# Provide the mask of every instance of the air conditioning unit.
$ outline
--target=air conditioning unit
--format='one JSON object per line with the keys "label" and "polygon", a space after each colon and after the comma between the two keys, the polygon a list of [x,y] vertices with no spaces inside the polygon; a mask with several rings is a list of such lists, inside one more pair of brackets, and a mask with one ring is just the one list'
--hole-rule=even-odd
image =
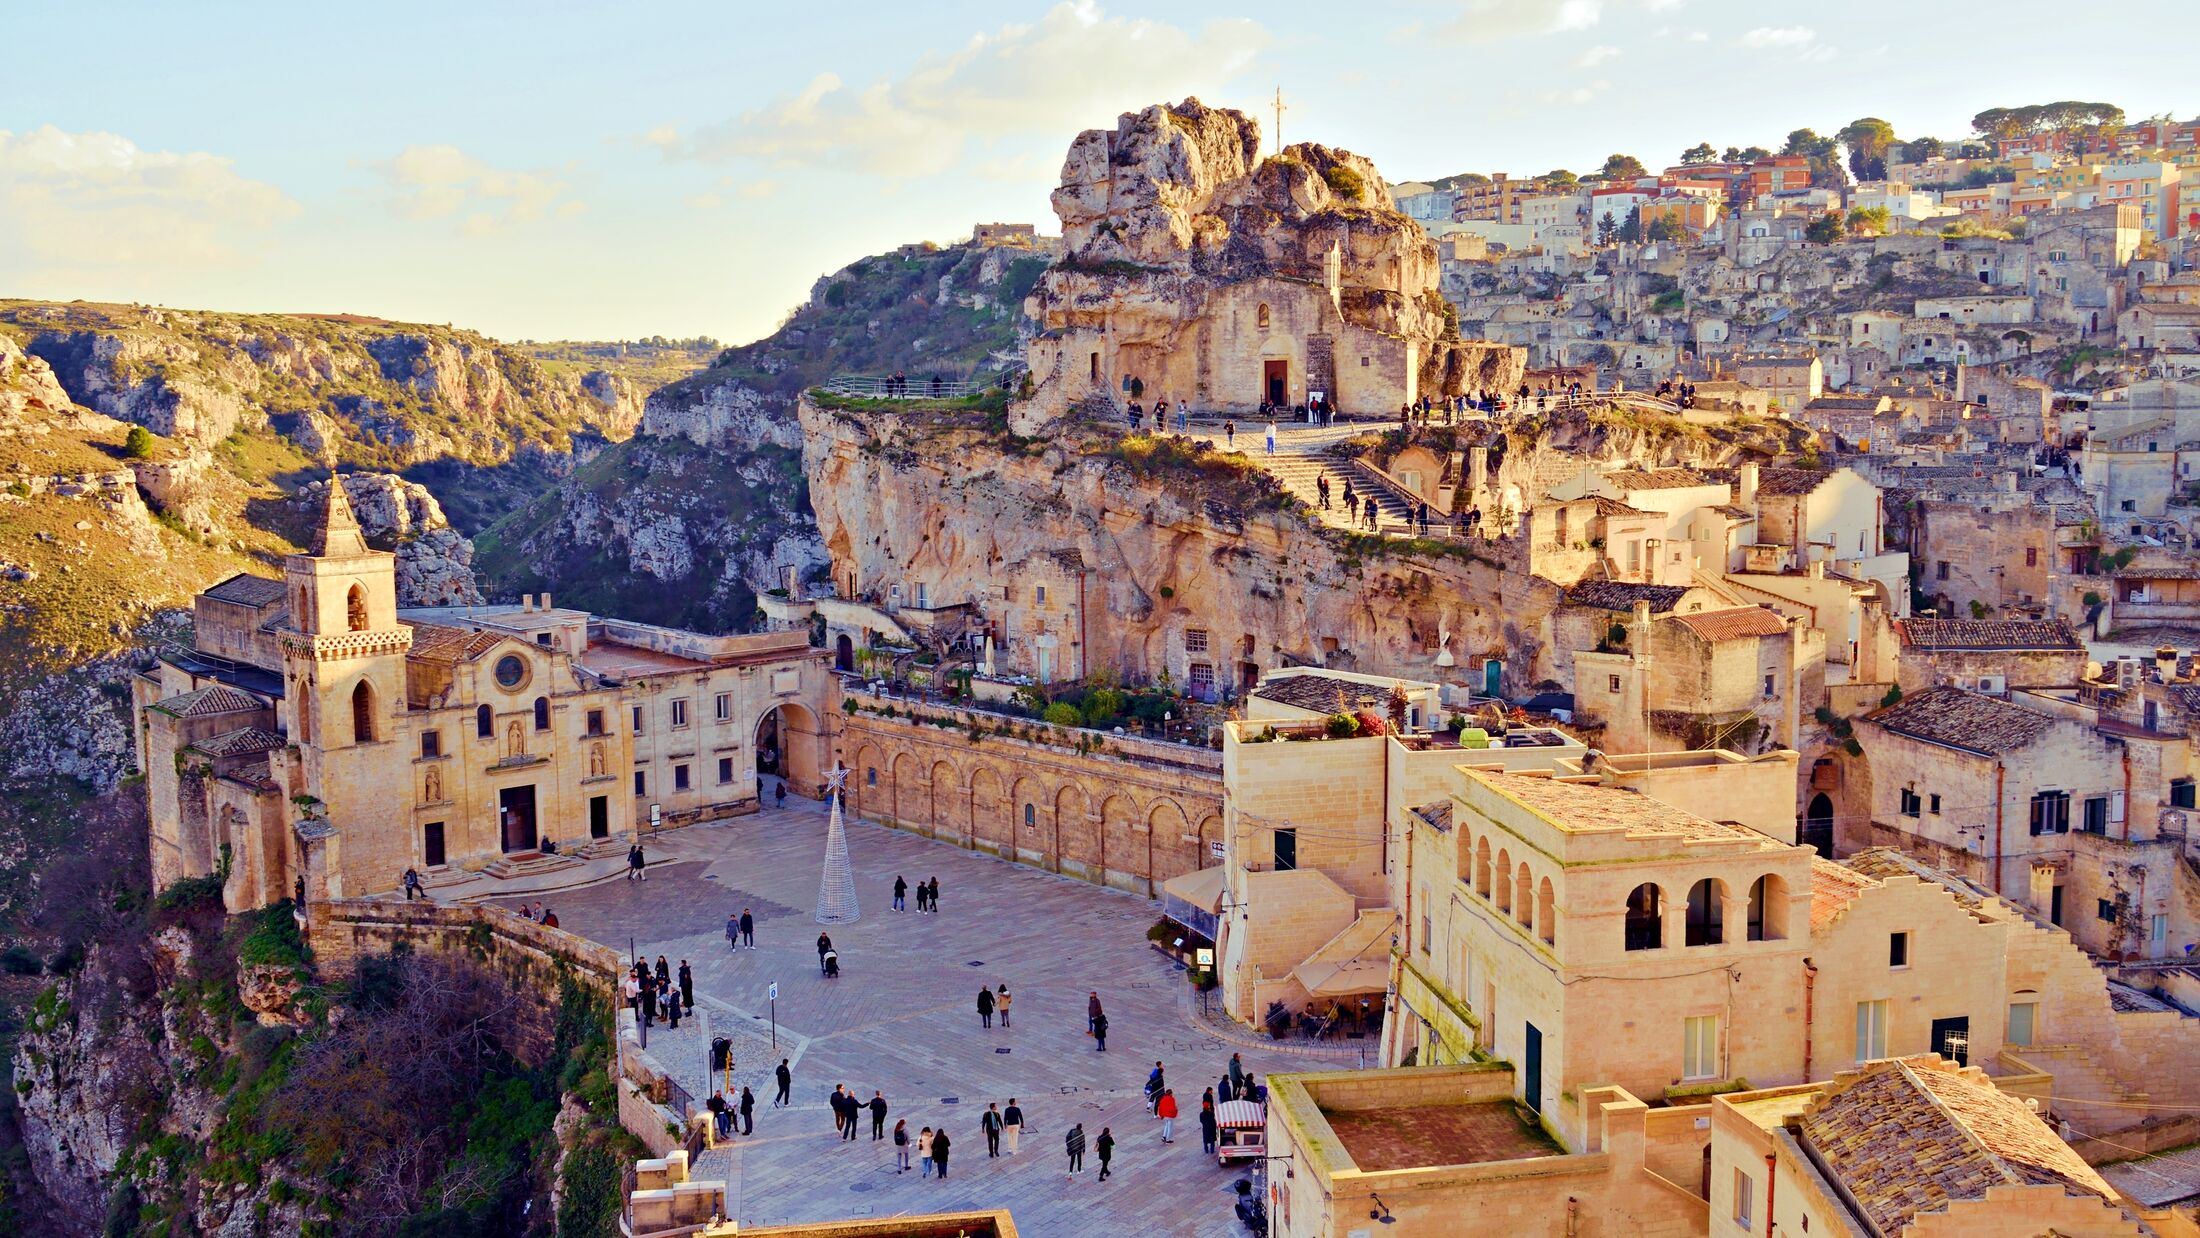
{"label": "air conditioning unit", "polygon": [[1976,682],[1977,692],[1993,695],[2004,695],[2007,687],[2005,675],[1980,675]]}

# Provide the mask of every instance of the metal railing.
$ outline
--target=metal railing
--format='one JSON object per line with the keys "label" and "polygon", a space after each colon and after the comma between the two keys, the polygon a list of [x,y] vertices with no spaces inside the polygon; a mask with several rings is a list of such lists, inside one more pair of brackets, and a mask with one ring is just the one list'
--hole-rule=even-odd
{"label": "metal railing", "polygon": [[1019,375],[1028,372],[1025,367],[1018,366],[967,379],[952,379],[930,375],[908,375],[897,382],[892,376],[836,375],[820,385],[822,389],[835,394],[861,398],[922,400],[927,399],[953,400],[960,399],[994,390],[1012,390]]}

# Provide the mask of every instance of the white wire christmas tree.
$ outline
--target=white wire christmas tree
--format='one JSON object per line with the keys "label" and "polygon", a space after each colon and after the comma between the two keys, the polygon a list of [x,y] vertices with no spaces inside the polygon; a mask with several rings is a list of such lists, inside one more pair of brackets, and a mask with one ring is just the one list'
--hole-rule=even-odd
{"label": "white wire christmas tree", "polygon": [[844,767],[836,767],[827,777],[826,783],[831,805],[826,850],[815,916],[818,922],[826,924],[849,923],[859,919],[858,901],[848,851],[842,808],[843,789],[849,771]]}

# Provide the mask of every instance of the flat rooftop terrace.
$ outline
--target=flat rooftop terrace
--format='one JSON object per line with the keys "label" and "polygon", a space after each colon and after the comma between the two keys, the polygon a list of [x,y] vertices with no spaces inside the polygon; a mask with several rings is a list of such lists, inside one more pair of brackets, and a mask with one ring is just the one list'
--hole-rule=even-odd
{"label": "flat rooftop terrace", "polygon": [[1560,1155],[1561,1151],[1540,1128],[1524,1123],[1511,1100],[1451,1104],[1387,1106],[1361,1109],[1323,1109],[1323,1115],[1359,1169],[1368,1172],[1386,1172],[1449,1165],[1506,1161]]}

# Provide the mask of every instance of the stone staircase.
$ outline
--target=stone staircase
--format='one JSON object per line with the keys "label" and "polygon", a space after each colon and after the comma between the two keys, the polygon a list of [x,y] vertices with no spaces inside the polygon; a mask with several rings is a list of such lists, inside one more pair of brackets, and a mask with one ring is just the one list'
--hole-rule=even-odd
{"label": "stone staircase", "polygon": [[618,831],[600,839],[595,839],[583,846],[573,849],[571,854],[584,861],[623,856],[632,842],[627,832]]}
{"label": "stone staircase", "polygon": [[437,889],[458,884],[470,879],[474,875],[463,869],[446,864],[426,868],[419,871],[422,888],[431,892]]}
{"label": "stone staircase", "polygon": [[487,864],[482,871],[489,877],[501,880],[541,875],[580,866],[581,860],[569,854],[548,855],[535,850],[505,854]]}
{"label": "stone staircase", "polygon": [[[1253,454],[1250,458],[1304,503],[1319,517],[1333,526],[1366,531],[1366,525],[1348,515],[1343,509],[1344,487],[1349,481],[1356,501],[1364,508],[1366,497],[1372,495],[1378,504],[1378,531],[1387,535],[1412,536],[1411,508],[1404,497],[1371,471],[1353,460],[1310,454]],[[1327,511],[1321,508],[1316,480],[1326,474],[1331,484],[1331,506]]]}

